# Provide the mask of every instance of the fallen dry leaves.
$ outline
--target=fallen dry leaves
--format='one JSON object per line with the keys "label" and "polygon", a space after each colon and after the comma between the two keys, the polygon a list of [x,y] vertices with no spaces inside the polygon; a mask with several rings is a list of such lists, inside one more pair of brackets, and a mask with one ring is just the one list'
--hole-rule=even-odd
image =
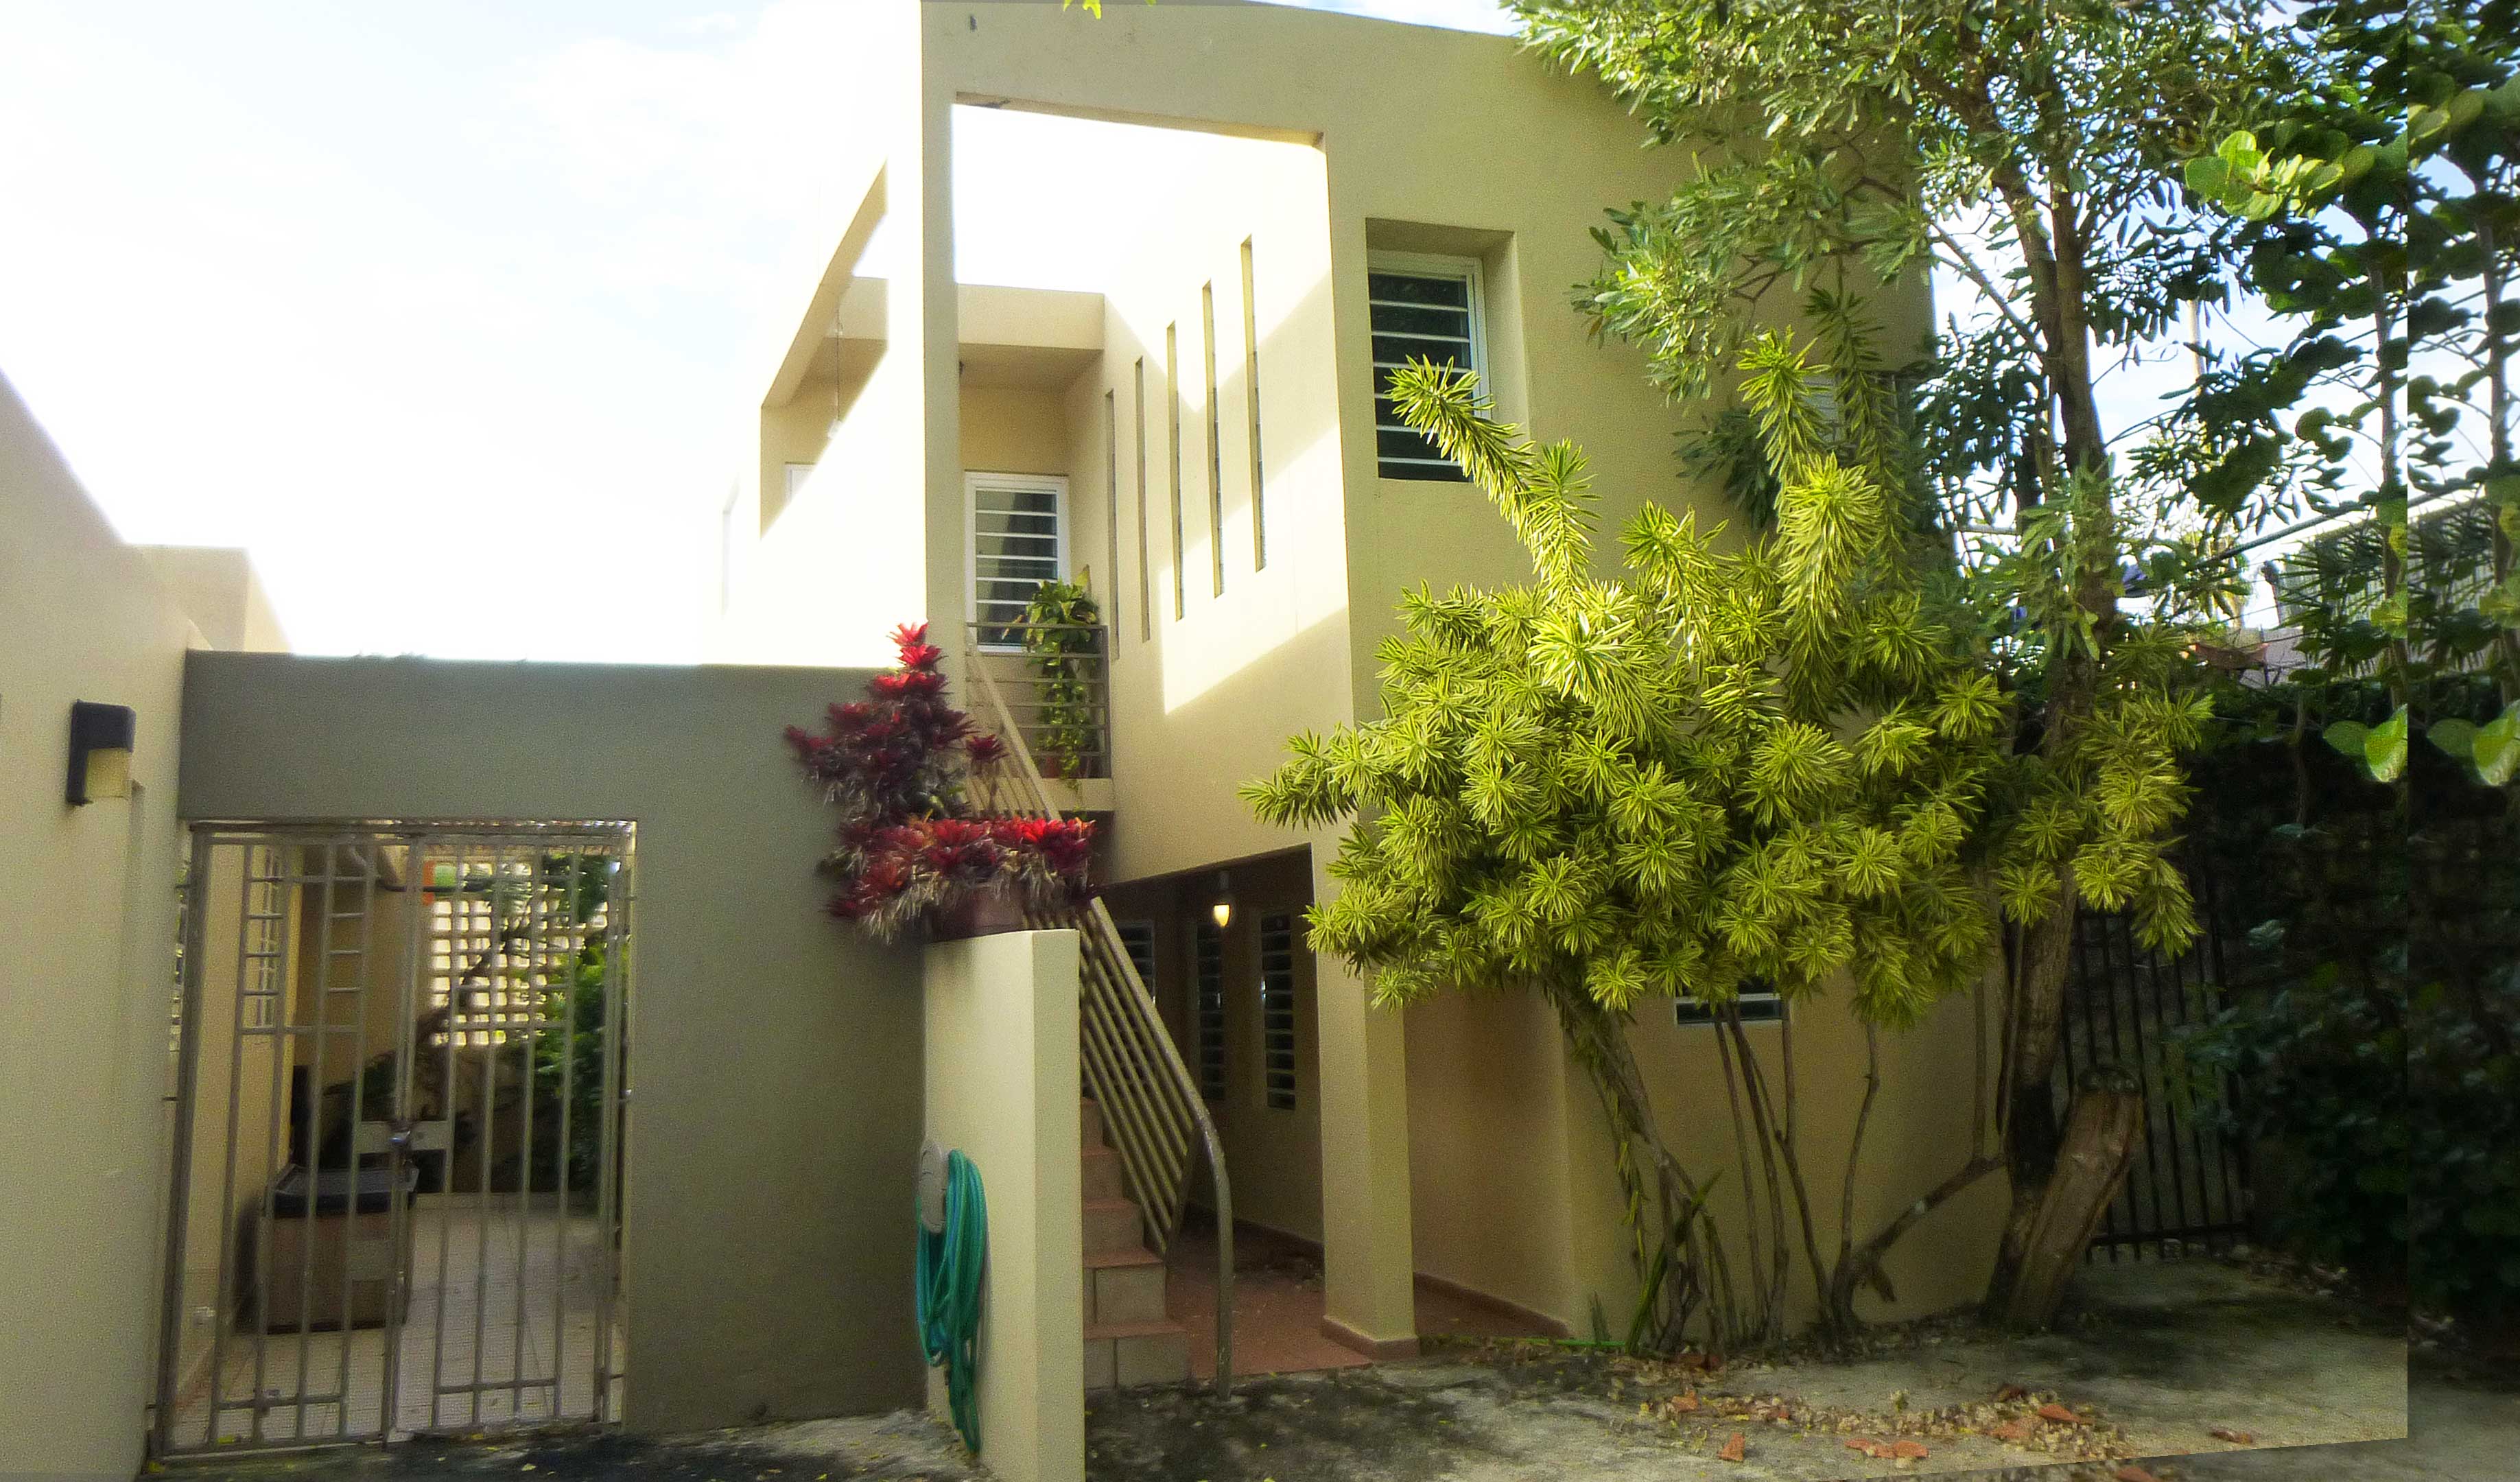
{"label": "fallen dry leaves", "polygon": [[2231,1444],[2241,1446],[2254,1446],[2257,1440],[2252,1432],[2242,1431],[2220,1426],[2210,1427],[2209,1434],[2214,1438]]}
{"label": "fallen dry leaves", "polygon": [[2128,1463],[2117,1468],[2112,1475],[2116,1482],[2160,1482],[2160,1479],[2143,1467],[2133,1463]]}
{"label": "fallen dry leaves", "polygon": [[2130,1463],[2135,1453],[2125,1433],[2091,1407],[2071,1407],[2053,1391],[2030,1391],[2017,1384],[2001,1386],[1994,1400],[1928,1408],[1909,1408],[1894,1395],[1878,1408],[1856,1410],[1815,1405],[1799,1397],[1772,1393],[1727,1392],[1687,1365],[1639,1365],[1622,1371],[1648,1387],[1634,1412],[1645,1423],[1657,1423],[1674,1442],[1720,1456],[1738,1438],[1746,1450],[1749,1429],[1764,1425],[1813,1440],[1837,1437],[1847,1449],[1908,1469],[1978,1437],[2066,1462]]}
{"label": "fallen dry leaves", "polygon": [[1717,1455],[1720,1460],[1730,1462],[1738,1462],[1744,1460],[1746,1453],[1746,1438],[1741,1432],[1733,1432]]}
{"label": "fallen dry leaves", "polygon": [[1857,1451],[1875,1460],[1922,1460],[1930,1455],[1929,1448],[1920,1442],[1910,1440],[1885,1441],[1871,1438],[1849,1439],[1845,1444],[1847,1449]]}

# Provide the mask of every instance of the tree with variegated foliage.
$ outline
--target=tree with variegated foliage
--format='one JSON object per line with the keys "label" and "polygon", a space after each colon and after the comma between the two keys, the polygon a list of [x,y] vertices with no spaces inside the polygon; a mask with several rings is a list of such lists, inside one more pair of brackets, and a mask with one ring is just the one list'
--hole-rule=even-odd
{"label": "tree with variegated foliage", "polygon": [[[1632,107],[1651,142],[1687,150],[1691,168],[1669,197],[1610,211],[1601,272],[1575,298],[1598,329],[1641,347],[1656,383],[1716,413],[1739,345],[1799,315],[1819,292],[1843,298],[1932,272],[1955,289],[1941,338],[1918,359],[1916,442],[1994,669],[2019,712],[2010,804],[1986,841],[2011,916],[2000,1119],[2013,1201],[1988,1289],[1990,1315],[2019,1326],[2049,1321],[2079,1241],[2102,1216],[2142,1112],[2129,1082],[2081,1088],[2061,1113],[2053,1089],[2077,913],[2130,911],[2152,943],[2174,948],[2193,933],[2193,910],[2167,854],[2182,804],[2177,755],[2194,732],[2189,691],[2203,676],[2181,658],[2245,587],[2239,537],[2294,497],[2284,441],[2264,394],[2208,396],[2231,378],[2199,370],[2192,393],[2136,425],[2105,415],[2101,382],[2113,357],[2157,354],[2186,316],[2230,300],[2244,231],[2182,191],[2182,164],[2311,71],[2314,46],[2282,9],[2232,0],[1508,0],[1533,48],[1573,70],[1595,74]],[[2316,375],[2317,354],[2284,374]]]}
{"label": "tree with variegated foliage", "polygon": [[[1915,494],[1892,385],[1852,315],[1839,315],[1810,343],[1769,335],[1742,357],[1743,396],[1780,474],[1776,530],[1744,541],[1648,502],[1622,532],[1618,574],[1595,573],[1594,502],[1581,452],[1565,443],[1537,447],[1491,418],[1469,375],[1418,366],[1394,378],[1400,414],[1457,459],[1512,525],[1534,567],[1527,585],[1407,594],[1404,633],[1382,646],[1383,717],[1290,741],[1291,760],[1243,793],[1264,820],[1294,827],[1355,819],[1330,872],[1343,888],[1312,913],[1312,943],[1370,973],[1377,1003],[1402,1005],[1440,991],[1527,988],[1545,996],[1608,1113],[1645,1288],[1632,1337],[1666,1348],[1702,1313],[1719,1345],[1780,1336],[1794,1229],[1827,1322],[1854,1326],[1854,1295],[1914,1215],[1859,1244],[1851,1219],[1857,1145],[1850,1148],[1835,1253],[1823,1258],[1796,1145],[1790,1039],[1778,1088],[1767,1084],[1739,1030],[1738,995],[1753,980],[1795,1002],[1840,996],[1871,1033],[1906,1028],[1987,971],[1996,931],[1982,877],[1991,811],[2004,792],[2014,716],[1915,523]],[[1681,994],[1716,1007],[1750,1204],[1749,1271],[1737,1275],[1704,1209],[1711,1182],[1681,1166],[1660,1139],[1624,1030],[1640,1005]]]}

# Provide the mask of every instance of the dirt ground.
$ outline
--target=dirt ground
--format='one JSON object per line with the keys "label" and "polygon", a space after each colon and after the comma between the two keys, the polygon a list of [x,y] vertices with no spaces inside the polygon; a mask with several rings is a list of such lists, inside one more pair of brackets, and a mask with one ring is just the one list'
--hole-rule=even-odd
{"label": "dirt ground", "polygon": [[[1191,1385],[1098,1397],[1088,1417],[1089,1476],[1095,1482],[1510,1482],[1580,1477],[1607,1482],[1778,1482],[1919,1475],[2071,1482],[2111,1478],[2131,1462],[2163,1482],[2231,1479],[2427,1478],[2470,1482],[2511,1477],[2520,1449],[2520,1391],[2418,1365],[2410,1406],[2404,1335],[2342,1305],[2218,1263],[2092,1269],[2079,1285],[2079,1315],[2052,1334],[2010,1340],[1929,1326],[1852,1361],[1737,1365],[1708,1373],[1530,1346],[1455,1352],[1412,1363],[1244,1380],[1227,1406]],[[292,1477],[347,1482],[487,1476],[549,1482],[618,1476],[668,1482],[971,1482],[979,1477],[947,1430],[922,1415],[788,1424],[650,1442],[608,1433],[509,1443],[428,1443],[181,1468],[203,1480]],[[1739,1460],[1722,1455],[1737,1433]]]}

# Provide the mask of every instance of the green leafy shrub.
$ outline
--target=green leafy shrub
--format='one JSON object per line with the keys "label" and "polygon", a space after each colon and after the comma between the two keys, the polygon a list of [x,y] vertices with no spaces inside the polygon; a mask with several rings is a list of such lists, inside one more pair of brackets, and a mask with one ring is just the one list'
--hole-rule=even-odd
{"label": "green leafy shrub", "polygon": [[1035,714],[1037,761],[1056,776],[1071,779],[1085,777],[1102,758],[1102,727],[1099,689],[1103,669],[1099,606],[1082,583],[1061,579],[1040,583],[1024,611],[1022,649],[1037,677],[1036,691],[1041,707]]}

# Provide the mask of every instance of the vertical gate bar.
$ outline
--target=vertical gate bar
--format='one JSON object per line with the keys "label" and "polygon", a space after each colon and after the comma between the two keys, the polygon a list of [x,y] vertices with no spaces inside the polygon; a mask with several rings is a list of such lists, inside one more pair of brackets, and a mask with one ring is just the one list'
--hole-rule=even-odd
{"label": "vertical gate bar", "polygon": [[[2209,1223],[2219,1227],[2228,1224],[2230,1204],[2225,1192],[2223,1135],[2219,1125],[2209,1128],[2205,1116],[2193,1115],[2188,1119],[2190,1139],[2197,1165],[2199,1197]],[[2215,926],[2211,912],[2200,910],[2199,917],[2205,922],[2206,936],[2191,944],[2181,960],[2178,1000],[2182,1032],[2196,1025],[2210,990],[2205,976],[2206,942]],[[2199,1092],[2192,1070],[2184,1079],[2192,1109]],[[2208,1235],[2208,1249],[2219,1249],[2219,1235]]]}
{"label": "vertical gate bar", "polygon": [[[2118,931],[2123,929],[2123,918],[2113,913],[2095,921],[2094,946],[2102,965],[2101,980],[2107,996],[2102,1008],[2110,1034],[2110,1056],[2121,1072],[2128,1069],[2125,1017],[2139,1010],[2133,1008],[2136,993],[2131,965],[2123,968],[2116,948]],[[2145,1237],[2162,1230],[2155,1140],[2149,1136],[2148,1120],[2152,1110],[2148,1090],[2144,1100],[2146,1124],[2140,1130],[2149,1179],[2141,1183],[2131,1178],[2121,1188],[2132,1241],[2131,1255],[2139,1262],[2145,1253]],[[2133,1070],[2140,1086],[2144,1081],[2140,1051]],[[2152,1253],[2159,1256],[2157,1244]]]}
{"label": "vertical gate bar", "polygon": [[[323,866],[312,993],[314,1054],[306,1083],[313,1104],[304,1150],[311,1164],[307,1174],[307,1201],[300,1235],[297,1375],[293,1438],[306,1440],[309,1376],[311,1362],[312,1290],[315,1245],[320,1231],[322,1155],[321,1141],[321,1105],[324,1064],[331,1021],[331,949],[337,845],[329,839],[323,845]],[[354,1173],[342,1226],[343,1268],[346,1274],[357,1206]],[[292,1130],[300,1124],[292,1097],[298,1083],[292,1079],[292,1102],[288,1112]],[[349,1330],[349,1311],[345,1305],[340,1320],[345,1349]],[[292,1038],[292,1059],[296,1041]]]}
{"label": "vertical gate bar", "polygon": [[[2224,950],[2224,921],[2218,876],[2210,866],[2198,869],[2195,876],[2209,907],[2205,918],[2214,924],[2207,937],[2204,969],[2208,978],[2207,1007],[2219,1013],[2225,990],[2230,986],[2229,968]],[[2238,1133],[2227,1141],[2225,1166],[2227,1204],[2239,1231],[2247,1232],[2249,1211],[2250,1148],[2243,1121]],[[2217,1071],[2217,1091],[2225,1105],[2241,1114],[2249,1089],[2236,1077]]]}
{"label": "vertical gate bar", "polygon": [[[2184,1096],[2185,1106],[2173,1135],[2184,1134],[2189,1163],[2194,1167],[2198,1216],[2192,1223],[2202,1231],[2209,1250],[2213,1248],[2212,1227],[2217,1223],[2215,1202],[2209,1190],[2202,1116],[2194,1115],[2193,1094]],[[2171,1050],[2188,1019],[2185,1010],[2188,966],[2193,948],[2169,965],[2171,995],[2166,1001],[2156,992],[2158,1010],[2157,1030],[2162,1049],[2166,1092],[2170,1074]],[[2182,1172],[2182,1198],[2184,1202],[2187,1181]],[[2181,1098],[2172,1098],[2173,1109],[2181,1108]],[[2182,1093],[2191,1092],[2193,1088],[2182,1086]]]}
{"label": "vertical gate bar", "polygon": [[270,1100],[266,1116],[264,1181],[258,1235],[255,1244],[255,1279],[256,1322],[251,1437],[256,1442],[265,1439],[271,1301],[277,1177],[281,1128],[290,1111],[284,1089],[284,1046],[293,1061],[293,1005],[289,1001],[287,965],[290,947],[288,890],[293,872],[291,866],[295,844],[285,839],[270,855],[282,863],[271,880],[276,921],[271,936],[275,944],[263,965],[266,982],[277,982],[272,994]]}
{"label": "vertical gate bar", "polygon": [[[2116,918],[2117,944],[2126,964],[2129,1031],[2135,1043],[2138,1076],[2145,1092],[2145,1109],[2142,1127],[2153,1212],[2152,1232],[2158,1236],[2171,1230],[2187,1227],[2182,1173],[2175,1137],[2156,1136],[2156,1117],[2164,1118],[2175,1128],[2175,1108],[2155,1096],[2156,1069],[2144,1024],[2148,996],[2157,1008],[2157,993],[2147,995],[2146,988],[2158,989],[2149,964],[2140,958],[2129,917]],[[2171,1164],[2167,1200],[2161,1165],[2165,1151]],[[2166,1247],[2156,1239],[2155,1256],[2167,1256]]]}
{"label": "vertical gate bar", "polygon": [[573,852],[569,857],[566,900],[572,949],[567,959],[566,975],[561,1000],[562,1010],[558,1145],[553,1231],[555,1270],[552,1321],[554,1334],[553,1410],[555,1420],[562,1415],[566,1360],[569,1185],[572,1164],[571,1112],[575,1052],[574,1039],[584,929],[580,915],[585,855]]}
{"label": "vertical gate bar", "polygon": [[535,1082],[535,1052],[539,1043],[543,984],[547,978],[546,937],[548,919],[543,855],[534,850],[527,860],[526,929],[522,996],[525,1009],[519,1057],[523,1090],[519,1137],[521,1159],[516,1215],[512,1223],[516,1263],[511,1342],[512,1373],[511,1420],[521,1420],[524,1396],[525,1349],[525,1286],[530,1264],[534,1159],[533,1117],[537,1089]]}
{"label": "vertical gate bar", "polygon": [[[403,833],[405,921],[401,971],[398,975],[393,1072],[389,1091],[391,1126],[406,1133],[415,1126],[421,989],[430,937],[428,839],[425,832]],[[388,1208],[395,1288],[388,1298],[381,1377],[380,1429],[388,1439],[402,1428],[403,1345],[408,1325],[412,1279],[417,1263],[417,1210],[404,1186],[411,1150],[407,1140],[390,1145]]]}
{"label": "vertical gate bar", "polygon": [[450,841],[454,889],[449,892],[447,921],[442,937],[446,944],[445,991],[446,1003],[439,1032],[444,1051],[437,1108],[445,1126],[445,1146],[440,1155],[440,1189],[438,1203],[438,1257],[429,1394],[429,1429],[440,1428],[446,1328],[448,1247],[451,1242],[450,1216],[453,1203],[454,1139],[456,1087],[455,1021],[459,998],[458,985],[459,938],[467,917],[462,896],[466,846],[460,835]]}
{"label": "vertical gate bar", "polygon": [[[199,1086],[202,966],[206,949],[210,862],[217,852],[214,837],[195,829],[185,883],[183,957],[180,971],[182,1017],[179,1027],[176,1099],[169,1168],[165,1268],[162,1278],[157,1402],[153,1418],[152,1456],[162,1458],[172,1450],[174,1421],[180,1399],[184,1269],[190,1209],[190,1181]],[[217,1375],[211,1374],[211,1401],[215,1406]]]}
{"label": "vertical gate bar", "polygon": [[[566,1315],[567,1219],[570,1168],[570,1091],[573,1066],[573,1027],[577,1010],[578,974],[576,955],[570,952],[559,1003],[561,1007],[559,1099],[556,1114],[555,1198],[552,1225],[555,1269],[551,1320],[554,1335],[553,1411],[556,1420],[563,1413]],[[567,919],[571,927],[570,941],[575,941],[583,855],[570,854],[566,884]]]}
{"label": "vertical gate bar", "polygon": [[[2097,1060],[2100,1051],[2093,1003],[2098,996],[2092,965],[2091,912],[2077,909],[2073,931],[2074,975],[2068,987],[2079,998],[2085,1032],[2083,1070],[2089,1070]],[[2121,1259],[2122,1217],[2116,1200],[2104,1214],[2103,1235],[2113,1264]],[[2068,1104],[2070,1105],[2074,1074],[2069,1057]],[[2060,1024],[2070,1025],[2070,1014],[2060,1014]],[[2063,1037],[2070,1042],[2069,1031]]]}
{"label": "vertical gate bar", "polygon": [[635,834],[625,831],[615,835],[612,878],[607,895],[607,1003],[599,1049],[603,1065],[603,1100],[599,1131],[597,1309],[594,1336],[594,1419],[610,1419],[614,1291],[617,1273],[618,1180],[615,1165],[626,1093],[622,1083],[622,1060],[629,1022],[630,966],[625,948],[630,916],[635,909]]}
{"label": "vertical gate bar", "polygon": [[220,1201],[217,1210],[220,1248],[213,1295],[218,1308],[213,1318],[209,1407],[204,1444],[216,1442],[226,1392],[224,1364],[226,1337],[242,1296],[235,1268],[242,1259],[240,1233],[234,1219],[237,1147],[240,1139],[241,1100],[239,1093],[244,1071],[246,978],[255,845],[249,838],[241,844],[235,962],[235,990],[232,994],[231,1064],[227,1082],[227,1110]]}
{"label": "vertical gate bar", "polygon": [[[482,1369],[489,1267],[490,1183],[495,1150],[494,1099],[501,1036],[495,1027],[480,1031],[485,1042],[479,1046],[481,1125],[477,1145],[479,1150],[474,1207],[475,1266],[472,1274],[472,1309],[474,1321],[469,1411],[474,1425],[482,1424]],[[501,998],[499,988],[505,962],[505,930],[499,911],[499,889],[507,860],[508,847],[499,841],[488,844],[489,868],[484,901],[489,942],[482,962],[486,969],[480,991],[494,1011]]]}
{"label": "vertical gate bar", "polygon": [[[2131,1001],[2135,990],[2131,978],[2121,982],[2114,951],[2114,928],[2120,925],[2120,918],[2113,914],[2095,922],[2094,945],[2100,959],[2107,999],[2104,1009],[2110,1033],[2110,1055],[2121,1071],[2126,1068],[2125,1034],[2120,1010],[2122,999]],[[2149,1182],[2140,1184],[2131,1177],[2121,1190],[2129,1221],[2133,1257],[2139,1261],[2144,1253],[2144,1235],[2162,1229],[2158,1195],[2157,1155],[2146,1126],[2143,1141]],[[2143,1068],[2139,1062],[2135,1068],[2140,1083]],[[2148,1122],[2151,1108],[2147,1094],[2145,1114]]]}
{"label": "vertical gate bar", "polygon": [[[358,1133],[363,1119],[370,1006],[376,943],[376,888],[382,858],[381,845],[373,836],[365,842],[360,914],[360,947],[353,998],[357,1033],[354,1037],[346,1127],[348,1135],[344,1173],[350,1187],[351,1228],[355,1231],[361,1167]],[[350,1406],[352,1280],[349,1241],[345,1239],[340,1287],[341,1335],[336,1387],[341,1435],[354,1434]],[[395,1286],[399,1271],[399,1246],[393,1243],[390,1190],[387,1215],[388,1266],[386,1300],[388,1311],[396,1298]],[[399,1183],[399,1169],[388,1167],[388,1188]],[[325,959],[329,982],[329,952]]]}
{"label": "vertical gate bar", "polygon": [[[2165,1200],[2161,1166],[2164,1139],[2155,1135],[2156,1117],[2169,1111],[2153,1094],[2153,1067],[2143,1024],[2145,1004],[2143,965],[2138,959],[2131,924],[2125,917],[2115,918],[2116,945],[2125,958],[2129,1031],[2136,1044],[2137,1069],[2144,1090],[2145,1105],[2142,1127],[2145,1164],[2152,1201],[2151,1233],[2158,1236],[2171,1230],[2184,1228],[2186,1221],[2175,1142],[2169,1150],[2173,1170],[2168,1189],[2170,1197]],[[2167,1255],[2157,1239],[2155,1255]]]}

